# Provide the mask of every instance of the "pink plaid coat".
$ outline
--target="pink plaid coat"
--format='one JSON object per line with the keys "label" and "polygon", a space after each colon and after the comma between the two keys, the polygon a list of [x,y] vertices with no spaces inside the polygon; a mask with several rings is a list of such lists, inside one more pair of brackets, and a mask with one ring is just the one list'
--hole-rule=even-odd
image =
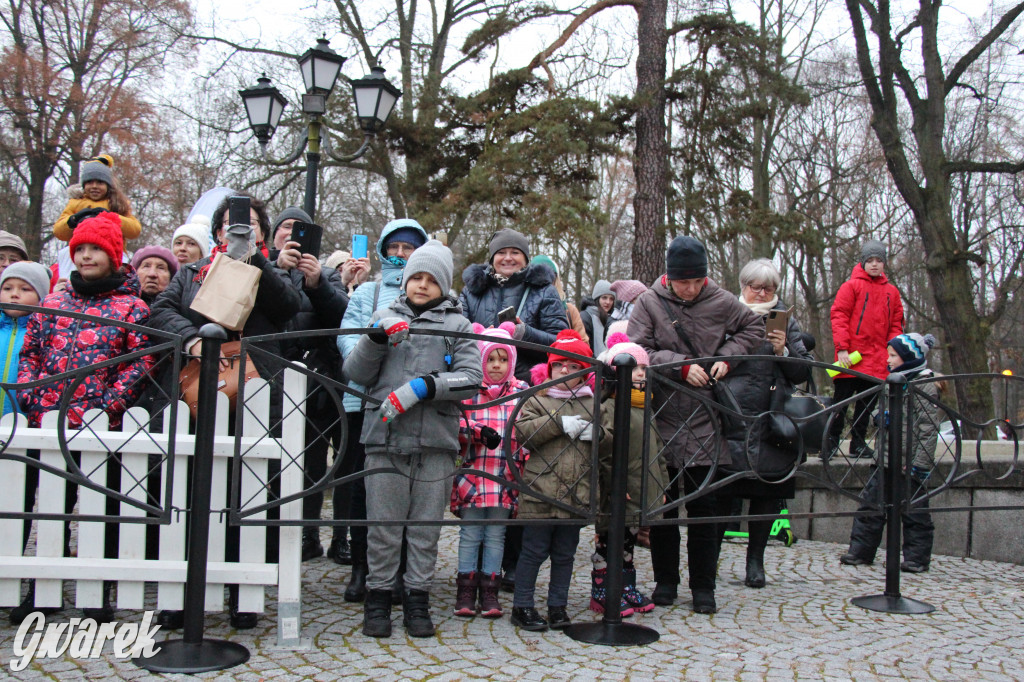
{"label": "pink plaid coat", "polygon": [[[520,474],[528,454],[524,449],[517,447],[514,428],[505,428],[518,400],[508,400],[497,405],[466,411],[460,435],[464,459],[462,469],[456,472],[453,483],[450,506],[452,513],[461,517],[461,510],[467,508],[505,507],[511,510],[511,516],[515,517],[518,504],[517,492],[494,481],[470,472],[470,470],[479,470],[507,480],[515,480],[503,455],[505,441],[494,450],[489,450],[480,438],[480,429],[487,425],[502,434],[503,438],[511,438],[511,454]],[[527,383],[513,378],[499,393],[493,393],[483,388],[471,399],[463,402],[468,406],[484,403],[522,391],[530,387]]]}

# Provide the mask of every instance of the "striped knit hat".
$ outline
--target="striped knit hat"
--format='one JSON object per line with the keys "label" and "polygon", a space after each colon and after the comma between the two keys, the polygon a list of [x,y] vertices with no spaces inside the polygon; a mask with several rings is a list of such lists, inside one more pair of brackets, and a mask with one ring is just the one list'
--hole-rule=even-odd
{"label": "striped knit hat", "polygon": [[911,371],[925,365],[927,354],[936,343],[935,337],[930,334],[923,335],[916,333],[905,333],[891,339],[888,343],[904,362],[897,370],[901,372]]}

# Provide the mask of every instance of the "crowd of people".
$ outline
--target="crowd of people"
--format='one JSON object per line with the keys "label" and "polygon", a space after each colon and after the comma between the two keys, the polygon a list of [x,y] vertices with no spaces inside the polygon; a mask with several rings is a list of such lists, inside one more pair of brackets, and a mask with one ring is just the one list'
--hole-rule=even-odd
{"label": "crowd of people", "polygon": [[[629,514],[683,497],[689,519],[728,516],[736,500],[749,500],[751,515],[775,515],[794,489],[789,473],[798,454],[771,439],[762,420],[730,426],[699,406],[718,383],[728,387],[746,415],[773,410],[774,396],[809,380],[808,366],[743,356],[812,357],[795,317],[766,332],[769,314],[789,310],[779,295],[783,276],[769,259],[756,259],[740,270],[738,297],[709,276],[707,251],[694,237],[676,236],[666,250],[665,273],[649,286],[637,280],[597,281],[578,306],[567,300],[553,259],[531,252],[528,236],[508,227],[490,237],[487,260],[464,269],[462,292],[455,296],[453,253],[411,218],[395,219],[383,227],[372,252],[381,269],[373,278],[371,259],[336,250],[322,262],[292,239],[295,222],[313,222],[299,207],[288,207],[271,220],[263,201],[249,196],[249,224],[232,224],[227,196],[210,217],[178,226],[168,246],[144,245],[128,257],[124,245],[142,232],[113,176],[113,160],[105,155],[87,162],[53,233],[68,244],[51,268],[32,262],[20,237],[0,231],[0,318],[7,384],[36,382],[146,348],[148,338],[136,329],[9,308],[14,304],[85,313],[179,335],[187,358],[202,353],[199,328],[209,320],[191,306],[218,257],[244,260],[261,271],[252,311],[235,338],[305,330],[371,328],[373,332],[264,342],[253,361],[280,415],[281,369],[291,360],[348,384],[342,412],[315,383],[307,396],[305,467],[308,487],[324,479],[332,451],[340,478],[362,470],[390,470],[333,488],[334,517],[358,522],[350,528],[335,524],[327,556],[352,568],[344,600],[363,603],[365,635],[390,636],[392,604],[403,603],[403,623],[410,636],[432,636],[430,597],[442,517],[446,510],[469,522],[460,528],[454,611],[457,616],[501,617],[500,590],[512,591],[511,623],[528,631],[569,626],[568,595],[581,530],[571,510],[589,507],[592,455],[596,448],[600,507],[607,511],[612,433],[611,408],[594,417],[597,401],[609,399],[598,363],[626,353],[636,361],[630,394]],[[935,338],[905,332],[899,292],[885,277],[886,248],[870,240],[831,309],[836,364],[880,379],[896,367],[913,377],[931,377],[925,360]],[[177,378],[145,355],[93,372],[77,387],[67,410],[69,428],[79,428],[88,409],[102,409],[115,427],[132,404],[158,410],[175,394]],[[675,602],[680,581],[680,533],[678,525],[656,525],[649,537],[655,589],[649,597],[640,588],[633,553],[641,542],[638,524],[629,523],[623,550],[623,617]],[[716,613],[715,589],[723,523],[689,524],[686,541],[692,608],[696,613]],[[21,411],[33,426],[60,404],[66,379],[4,394],[3,412]],[[908,515],[904,571],[928,570],[933,530],[926,509]],[[602,513],[595,530],[590,607],[599,612],[607,608],[608,520]],[[661,455],[647,470],[641,465],[647,373],[654,366],[671,366],[668,376],[688,391],[657,381],[651,394],[656,415],[649,440]],[[856,520],[845,565],[871,564],[881,539],[881,520],[866,515]],[[744,583],[753,589],[766,586],[764,559],[771,521],[751,521]],[[873,457],[867,436],[871,399],[856,402],[849,457]],[[922,418],[913,476],[922,488],[933,465],[926,443],[934,434]],[[867,378],[840,374],[834,383],[837,401],[871,387]],[[690,496],[714,477],[755,469],[757,474],[704,495]],[[318,528],[312,523],[303,532],[302,560],[324,555]],[[237,611],[237,590],[228,593],[232,626],[255,627],[258,615]],[[545,613],[537,609],[536,588],[541,565],[549,559],[550,570]],[[839,454],[844,409],[829,432],[823,458]],[[321,519],[323,493],[304,497],[303,518]],[[113,618],[108,585],[103,607],[86,614],[102,622]],[[34,610],[31,587],[25,601],[10,614],[17,623]],[[500,522],[513,518],[552,520],[544,525],[507,526]],[[180,628],[181,612],[164,611],[159,624]],[[414,521],[400,532],[372,521]],[[116,525],[108,524],[107,551],[116,551]],[[877,471],[868,483],[870,495],[880,494]],[[36,482],[30,480],[26,510],[33,508]],[[226,558],[238,560],[237,537]],[[545,346],[546,350],[518,347],[516,341]],[[443,333],[477,333],[477,341]],[[700,358],[724,358],[709,364],[688,362]]]}

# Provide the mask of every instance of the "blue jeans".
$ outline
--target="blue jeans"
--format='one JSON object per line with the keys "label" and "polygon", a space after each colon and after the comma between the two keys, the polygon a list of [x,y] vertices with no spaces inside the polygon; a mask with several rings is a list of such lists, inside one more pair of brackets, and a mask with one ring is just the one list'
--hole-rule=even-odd
{"label": "blue jeans", "polygon": [[[482,552],[481,572],[486,575],[500,574],[504,547],[505,525],[496,523],[484,525],[465,525],[460,527],[460,537],[458,557],[458,573],[470,573],[476,571],[478,567],[479,556]],[[465,520],[503,520],[509,518],[510,510],[503,507],[485,507],[483,508],[466,508],[461,511],[461,518]]]}

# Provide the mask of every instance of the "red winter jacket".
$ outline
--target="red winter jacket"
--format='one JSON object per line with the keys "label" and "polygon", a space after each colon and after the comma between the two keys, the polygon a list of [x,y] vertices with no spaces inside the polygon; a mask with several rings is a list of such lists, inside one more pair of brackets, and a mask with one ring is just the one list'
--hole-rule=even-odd
{"label": "red winter jacket", "polygon": [[[854,268],[850,279],[842,284],[837,294],[830,313],[834,347],[836,351],[861,352],[862,360],[854,366],[855,370],[882,379],[889,375],[886,346],[889,340],[903,332],[904,316],[902,302],[898,291],[883,274],[873,279],[858,262]],[[840,373],[836,378],[851,378]]]}

